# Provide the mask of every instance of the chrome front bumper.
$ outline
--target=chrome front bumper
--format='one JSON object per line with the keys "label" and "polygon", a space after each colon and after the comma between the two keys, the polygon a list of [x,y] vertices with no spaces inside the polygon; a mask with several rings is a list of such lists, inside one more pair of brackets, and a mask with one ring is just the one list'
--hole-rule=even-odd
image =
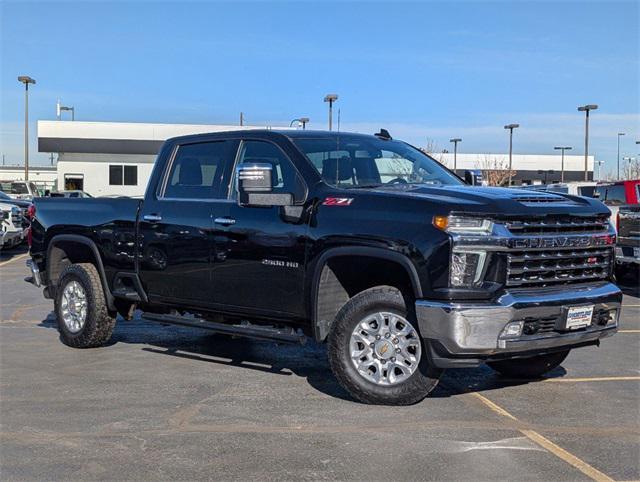
{"label": "chrome front bumper", "polygon": [[[475,302],[447,302],[420,300],[416,302],[417,319],[422,337],[426,339],[434,364],[444,367],[459,366],[475,366],[487,359],[516,357],[531,353],[557,350],[562,347],[596,343],[600,339],[611,335],[617,331],[622,295],[621,291],[612,283],[604,282],[585,286],[569,286],[550,288],[538,288],[534,290],[513,290],[502,295],[497,301],[489,303]],[[562,319],[565,307],[594,304],[594,313],[600,310],[616,310],[613,320],[605,325],[592,324],[586,328],[568,332],[554,331],[514,337],[504,337],[500,335],[509,322],[518,320],[552,318]]]}

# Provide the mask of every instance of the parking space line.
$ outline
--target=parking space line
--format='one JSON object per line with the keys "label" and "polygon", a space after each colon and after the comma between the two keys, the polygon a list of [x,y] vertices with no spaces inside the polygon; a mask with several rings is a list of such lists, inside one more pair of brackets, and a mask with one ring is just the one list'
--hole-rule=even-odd
{"label": "parking space line", "polygon": [[0,266],[4,266],[5,265],[23,258],[28,256],[28,252],[24,254],[20,255],[7,261],[0,263]]}
{"label": "parking space line", "polygon": [[[613,482],[613,479],[593,467],[584,461],[554,443],[534,430],[524,429],[516,429],[532,441],[567,463],[571,465],[593,480],[600,482]],[[498,405],[477,392],[468,393],[473,396],[490,409],[500,415],[515,421],[519,421],[517,418]]]}
{"label": "parking space line", "polygon": [[618,377],[596,377],[574,378],[560,378],[546,379],[542,381],[552,383],[560,383],[567,382],[565,383],[588,382],[617,381],[640,381],[640,376],[620,376]]}
{"label": "parking space line", "polygon": [[618,330],[618,333],[640,333],[640,330],[634,329],[631,329],[627,330]]}

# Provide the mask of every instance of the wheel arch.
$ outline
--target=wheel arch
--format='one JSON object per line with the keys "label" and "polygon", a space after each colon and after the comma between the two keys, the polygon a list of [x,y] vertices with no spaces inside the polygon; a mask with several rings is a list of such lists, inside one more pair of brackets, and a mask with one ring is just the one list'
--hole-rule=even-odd
{"label": "wheel arch", "polygon": [[92,263],[96,268],[99,274],[107,306],[110,310],[115,311],[115,306],[114,299],[108,285],[104,267],[100,253],[95,243],[86,236],[70,234],[61,234],[53,237],[50,241],[47,248],[47,264],[46,269],[48,284],[48,288],[51,295],[55,297],[55,293],[60,275],[66,266],[77,263],[84,262]]}
{"label": "wheel arch", "polygon": [[[423,294],[422,287],[416,268],[408,257],[398,252],[383,248],[364,246],[331,247],[319,256],[314,268],[310,288],[310,304],[311,318],[314,338],[320,342],[326,339],[330,330],[333,319],[341,307],[355,294],[376,285],[385,284],[403,288],[403,292],[409,294],[415,299],[421,298]],[[348,288],[344,286],[331,265],[341,258],[365,261],[376,261],[384,265],[385,275],[378,277],[382,281],[372,283],[365,281],[354,287],[354,291],[350,293]],[[395,283],[385,283],[385,279],[394,279]],[[397,286],[398,280],[403,286]]]}

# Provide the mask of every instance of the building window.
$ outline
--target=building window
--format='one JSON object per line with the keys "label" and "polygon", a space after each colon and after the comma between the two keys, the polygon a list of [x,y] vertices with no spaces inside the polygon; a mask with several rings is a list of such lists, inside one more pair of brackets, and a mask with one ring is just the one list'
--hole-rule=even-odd
{"label": "building window", "polygon": [[137,185],[137,166],[119,165],[109,165],[109,185],[122,185],[133,186]]}
{"label": "building window", "polygon": [[124,166],[124,185],[133,186],[137,185],[137,166]]}
{"label": "building window", "polygon": [[123,166],[119,165],[109,165],[109,185],[123,185]]}

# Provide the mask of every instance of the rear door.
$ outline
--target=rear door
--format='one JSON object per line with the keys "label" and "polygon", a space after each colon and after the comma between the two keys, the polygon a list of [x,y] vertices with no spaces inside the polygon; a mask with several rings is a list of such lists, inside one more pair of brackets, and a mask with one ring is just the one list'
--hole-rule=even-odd
{"label": "rear door", "polygon": [[210,140],[182,144],[175,147],[155,193],[148,193],[140,215],[139,232],[141,241],[139,269],[143,283],[150,298],[155,300],[194,305],[209,305],[212,301],[212,292],[210,266],[213,250],[212,217],[222,214],[220,210],[228,202],[227,197],[228,190],[222,188],[221,184],[224,173],[234,160],[238,144],[237,140]]}
{"label": "rear door", "polygon": [[[237,202],[235,168],[228,174],[233,177],[230,182],[229,202],[225,216],[214,219],[215,252],[212,263],[213,298],[227,309],[238,307],[237,311],[296,318],[304,315],[303,290],[304,284],[305,248],[307,240],[307,225],[304,215],[297,219],[288,217],[283,207],[242,207]],[[237,163],[252,162],[267,163],[272,166],[273,193],[293,193],[295,202],[301,208],[305,207],[307,188],[301,176],[290,159],[276,143],[264,140],[245,140],[240,144]]]}

